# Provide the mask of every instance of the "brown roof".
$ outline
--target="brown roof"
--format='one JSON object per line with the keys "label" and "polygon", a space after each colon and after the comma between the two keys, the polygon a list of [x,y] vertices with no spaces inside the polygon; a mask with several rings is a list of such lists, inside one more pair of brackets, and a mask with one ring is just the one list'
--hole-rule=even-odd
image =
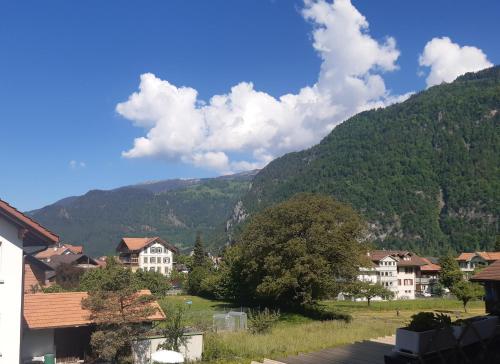
{"label": "brown roof", "polygon": [[32,267],[28,264],[26,263],[24,267],[24,292],[26,293],[31,291],[32,289],[39,290],[41,285],[34,273]]}
{"label": "brown roof", "polygon": [[83,246],[76,246],[68,244],[63,244],[57,247],[50,247],[45,250],[40,252],[35,255],[39,259],[44,259],[52,257],[52,256],[61,255],[65,252],[69,250],[72,254],[82,254],[83,250]]}
{"label": "brown roof", "polygon": [[[64,292],[60,293],[46,293],[24,294],[24,308],[23,310],[25,323],[29,329],[40,329],[85,326],[91,324],[90,315],[89,311],[83,308],[81,304],[83,299],[88,297],[87,292]],[[155,321],[164,319],[165,315],[156,301],[152,302],[158,310],[154,315],[148,318],[148,320]],[[140,295],[149,295],[152,293],[148,290],[141,290]]]}
{"label": "brown roof", "polygon": [[500,281],[500,260],[498,260],[486,267],[479,272],[473,276],[471,277],[471,281]]}
{"label": "brown roof", "polygon": [[440,265],[432,263],[429,259],[422,257],[421,258],[425,263],[426,261],[426,265],[421,266],[420,269],[423,272],[440,271],[441,269]]}
{"label": "brown roof", "polygon": [[170,244],[159,237],[147,237],[137,238],[125,237],[121,239],[121,243],[125,244],[129,250],[134,251],[140,250],[146,247],[152,243],[156,241],[166,246],[170,249],[176,252],[179,250],[176,247]]}
{"label": "brown roof", "polygon": [[487,261],[493,261],[500,260],[500,252],[477,252],[477,254]]}
{"label": "brown roof", "polygon": [[14,221],[20,225],[35,233],[49,243],[52,244],[59,242],[59,236],[50,231],[49,230],[30,218],[13,207],[6,202],[0,199],[0,213]]}
{"label": "brown roof", "polygon": [[[408,251],[388,250],[375,250],[371,251],[369,256],[372,261],[379,261],[387,256],[391,256],[397,260],[397,266],[423,266],[428,263],[424,259],[417,255]],[[406,256],[409,257],[409,260],[405,260],[402,258]]]}

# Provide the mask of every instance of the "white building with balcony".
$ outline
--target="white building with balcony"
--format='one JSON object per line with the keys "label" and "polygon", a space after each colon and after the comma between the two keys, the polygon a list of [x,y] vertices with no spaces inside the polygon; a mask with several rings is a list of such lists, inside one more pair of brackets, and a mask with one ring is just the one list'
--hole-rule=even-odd
{"label": "white building with balcony", "polygon": [[144,238],[122,238],[117,248],[119,256],[119,261],[123,264],[129,267],[134,271],[141,269],[147,271],[155,271],[163,274],[168,275],[172,272],[174,260],[174,254],[179,251],[175,246],[158,237]]}

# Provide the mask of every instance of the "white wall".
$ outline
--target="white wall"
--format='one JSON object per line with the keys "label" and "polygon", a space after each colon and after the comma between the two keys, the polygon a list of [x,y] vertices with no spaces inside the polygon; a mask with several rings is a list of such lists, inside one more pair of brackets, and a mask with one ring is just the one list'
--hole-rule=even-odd
{"label": "white wall", "polygon": [[23,360],[30,359],[34,357],[40,357],[50,353],[55,354],[54,337],[54,329],[34,330],[29,330],[25,329],[23,333],[22,348],[22,356]]}
{"label": "white wall", "polygon": [[[134,358],[134,362],[137,364],[150,364],[150,360],[151,354],[157,351],[159,345],[165,341],[165,339],[160,337],[156,337],[150,339],[142,340],[135,342],[132,346]],[[185,334],[188,338],[186,345],[180,348],[180,352],[183,354],[185,359],[189,361],[198,361],[202,359],[203,345],[203,336],[200,332],[193,334]]]}
{"label": "white wall", "polygon": [[[397,278],[401,283],[398,287],[398,299],[415,299],[416,279],[416,271],[417,267],[398,267],[398,274]],[[405,286],[405,280],[407,284]]]}
{"label": "white wall", "polygon": [[21,325],[22,303],[23,261],[22,242],[18,237],[18,228],[0,216],[0,326],[0,364],[18,364],[20,359]]}
{"label": "white wall", "polygon": [[[154,243],[146,249],[142,250],[139,254],[138,263],[140,268],[144,270],[148,270],[152,267],[156,270],[160,267],[160,272],[165,275],[169,275],[173,268],[173,252],[169,250],[163,245],[158,243]],[[162,253],[151,253],[151,248],[162,248]],[[155,259],[154,263],[151,262],[151,258]],[[165,258],[167,259],[168,263],[164,263]],[[147,262],[144,262],[146,258]],[[160,260],[160,263],[157,261]]]}

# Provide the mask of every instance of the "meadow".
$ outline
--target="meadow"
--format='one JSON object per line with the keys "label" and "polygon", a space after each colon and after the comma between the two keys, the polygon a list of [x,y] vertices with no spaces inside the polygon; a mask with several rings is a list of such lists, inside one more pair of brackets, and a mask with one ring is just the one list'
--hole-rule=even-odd
{"label": "meadow", "polygon": [[229,303],[209,300],[194,296],[172,296],[161,300],[163,307],[173,304],[186,304],[185,323],[196,330],[202,330],[206,333],[204,339],[204,360],[208,363],[229,364],[244,363],[248,364],[252,360],[261,360],[265,358],[278,358],[303,352],[310,352],[362,340],[395,334],[395,328],[404,326],[415,312],[436,310],[448,312],[455,320],[457,313],[462,317],[484,314],[484,303],[480,301],[471,302],[468,307],[468,313],[463,312],[462,302],[450,299],[427,299],[375,302],[368,306],[366,302],[336,301],[324,301],[323,304],[338,311],[350,313],[354,319],[349,323],[338,321],[315,321],[297,314],[282,313],[279,322],[269,334],[252,334],[248,332],[232,332],[216,333],[212,332],[212,314],[227,311],[232,307]]}

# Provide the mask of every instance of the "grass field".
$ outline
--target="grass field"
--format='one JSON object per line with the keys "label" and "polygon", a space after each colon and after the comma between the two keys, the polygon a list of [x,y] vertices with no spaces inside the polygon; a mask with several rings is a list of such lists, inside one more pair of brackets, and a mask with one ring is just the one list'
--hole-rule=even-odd
{"label": "grass field", "polygon": [[[373,302],[369,308],[366,302],[336,301],[324,301],[325,305],[336,310],[349,313],[353,316],[353,320],[350,324],[339,321],[331,321],[321,322],[312,320],[297,314],[282,314],[279,322],[270,334],[254,335],[247,332],[227,333],[210,333],[213,313],[227,311],[232,306],[224,302],[214,301],[192,296],[173,296],[162,299],[162,303],[166,308],[170,304],[181,304],[191,307],[186,310],[186,318],[187,324],[205,331],[204,346],[204,354],[207,363],[229,364],[244,363],[249,364],[251,360],[260,360],[264,358],[278,358],[302,352],[310,352],[366,339],[394,334],[396,328],[403,326],[409,321],[412,314],[421,311],[443,310],[448,311],[454,320],[456,311],[463,317],[484,314],[484,302],[471,302],[468,307],[468,313],[464,314],[461,302],[448,299],[426,299],[382,302]],[[191,301],[192,305],[186,305],[187,301]]]}

